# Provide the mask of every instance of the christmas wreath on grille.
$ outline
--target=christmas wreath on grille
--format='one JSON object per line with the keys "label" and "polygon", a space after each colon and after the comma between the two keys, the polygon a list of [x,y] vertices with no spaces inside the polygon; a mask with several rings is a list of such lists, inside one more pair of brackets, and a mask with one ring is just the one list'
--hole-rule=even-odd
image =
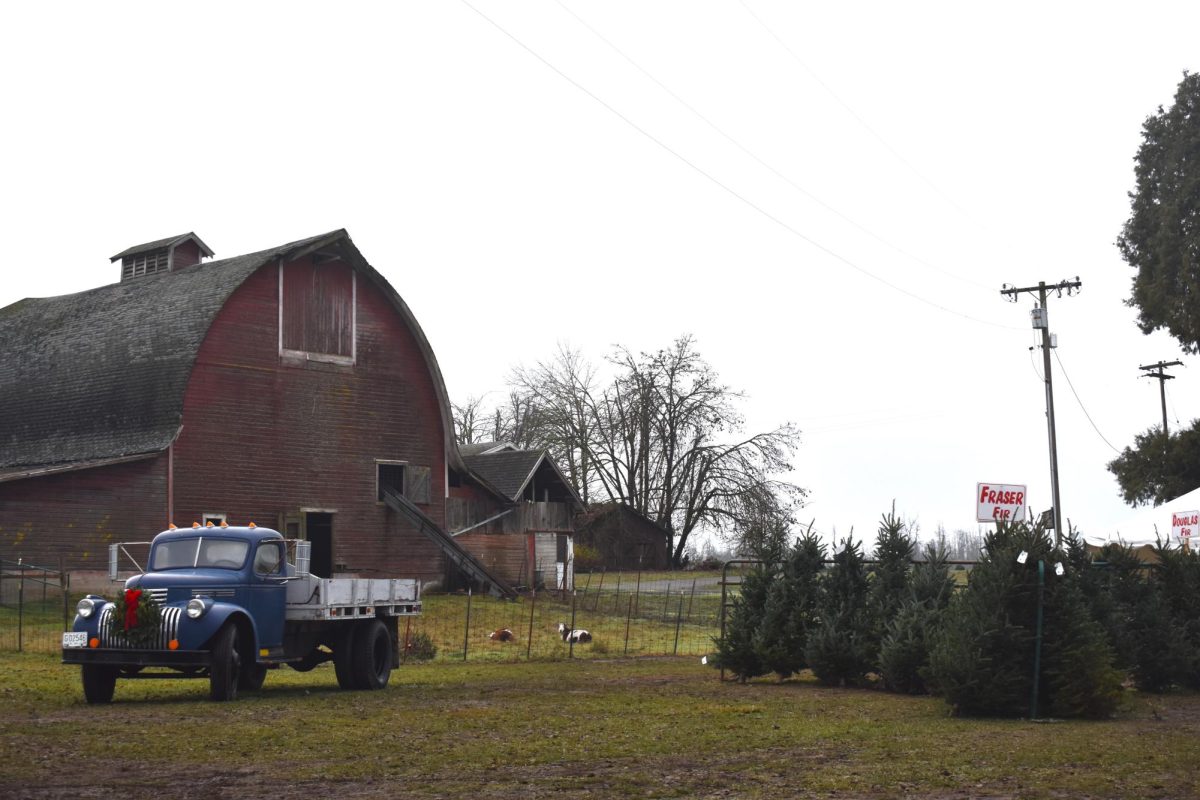
{"label": "christmas wreath on grille", "polygon": [[161,618],[161,607],[149,592],[136,588],[124,590],[113,604],[113,608],[107,619],[107,632],[110,638],[123,639],[133,647],[143,647],[154,643],[158,637]]}

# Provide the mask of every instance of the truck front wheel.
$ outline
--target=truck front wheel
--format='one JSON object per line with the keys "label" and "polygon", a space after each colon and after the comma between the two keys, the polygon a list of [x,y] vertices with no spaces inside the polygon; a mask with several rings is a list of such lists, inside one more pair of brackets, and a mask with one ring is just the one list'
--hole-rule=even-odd
{"label": "truck front wheel", "polygon": [[240,657],[236,646],[237,640],[236,626],[231,623],[224,626],[214,637],[211,653],[210,680],[210,699],[214,701],[226,701],[236,699],[241,668]]}
{"label": "truck front wheel", "polygon": [[85,699],[88,704],[106,704],[111,702],[113,697],[119,668],[110,666],[94,664],[83,664],[81,668],[82,674],[82,681]]}

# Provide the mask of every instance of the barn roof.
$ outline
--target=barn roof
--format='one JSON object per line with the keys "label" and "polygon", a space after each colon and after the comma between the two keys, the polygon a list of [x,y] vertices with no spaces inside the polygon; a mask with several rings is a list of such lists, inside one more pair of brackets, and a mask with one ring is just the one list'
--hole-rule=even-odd
{"label": "barn roof", "polygon": [[470,455],[464,453],[463,460],[469,469],[511,500],[518,500],[541,466],[545,464],[553,473],[576,504],[582,509],[583,504],[571,485],[545,450],[492,449],[486,452]]}
{"label": "barn roof", "polygon": [[625,503],[612,501],[609,502],[591,505],[587,511],[580,519],[578,524],[580,530],[588,528],[613,515],[624,515],[656,530],[665,536],[671,535],[667,529],[644,514]]}
{"label": "barn roof", "polygon": [[193,231],[180,235],[132,246],[110,257],[110,262],[131,255],[144,253],[150,251],[165,249],[182,243],[189,240],[195,241],[203,253],[208,257],[213,256],[213,252]]}
{"label": "barn roof", "polygon": [[259,268],[278,259],[296,259],[315,252],[336,252],[381,289],[413,332],[432,375],[441,408],[447,455],[453,466],[462,466],[453,443],[449,399],[433,352],[408,307],[386,280],[366,262],[343,229],[253,253],[176,271],[154,274],[70,295],[22,300],[0,310],[0,472],[0,480],[25,477],[42,471],[84,466],[165,450],[180,431],[184,394],[197,352],[211,324],[232,293]]}
{"label": "barn roof", "polygon": [[478,442],[467,444],[460,444],[459,449],[463,456],[471,456],[478,455],[506,450],[516,450],[517,448],[512,443],[506,442],[498,442],[491,441],[487,442]]}

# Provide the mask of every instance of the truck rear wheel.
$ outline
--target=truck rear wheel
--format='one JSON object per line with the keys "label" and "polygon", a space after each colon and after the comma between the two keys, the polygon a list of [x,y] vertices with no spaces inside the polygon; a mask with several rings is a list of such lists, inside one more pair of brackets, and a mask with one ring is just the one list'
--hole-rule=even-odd
{"label": "truck rear wheel", "polygon": [[339,687],[344,690],[351,690],[361,688],[356,683],[353,667],[354,642],[360,626],[356,623],[347,623],[333,650],[333,658],[336,676]]}
{"label": "truck rear wheel", "polygon": [[83,664],[81,668],[84,693],[87,704],[106,704],[111,702],[113,697],[119,668],[104,665],[92,664]]}
{"label": "truck rear wheel", "polygon": [[355,684],[360,688],[370,690],[384,689],[389,681],[393,656],[391,638],[385,624],[377,618],[360,625],[353,642],[353,669]]}
{"label": "truck rear wheel", "polygon": [[210,680],[210,699],[214,701],[227,701],[236,699],[241,669],[240,657],[236,646],[237,638],[236,626],[231,623],[224,626],[214,637],[211,653]]}

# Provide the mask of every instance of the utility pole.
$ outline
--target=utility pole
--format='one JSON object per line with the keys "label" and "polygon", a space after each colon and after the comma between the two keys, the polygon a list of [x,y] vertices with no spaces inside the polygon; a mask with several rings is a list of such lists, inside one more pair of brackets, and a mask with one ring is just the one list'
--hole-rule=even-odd
{"label": "utility pole", "polygon": [[1182,366],[1182,362],[1176,360],[1171,362],[1160,361],[1154,364],[1138,367],[1145,373],[1140,377],[1147,377],[1157,379],[1160,383],[1160,393],[1162,409],[1162,429],[1165,438],[1168,434],[1168,422],[1165,392],[1165,381],[1175,377],[1164,372],[1166,368],[1174,366]]}
{"label": "utility pole", "polygon": [[1062,535],[1062,512],[1060,499],[1059,478],[1057,455],[1055,418],[1054,413],[1050,351],[1055,344],[1049,331],[1047,306],[1048,292],[1055,292],[1060,298],[1065,290],[1068,296],[1078,292],[1082,286],[1077,276],[1074,281],[1063,281],[1049,286],[1043,281],[1036,286],[1026,287],[1016,287],[1005,284],[1000,293],[1015,303],[1018,295],[1024,293],[1037,293],[1039,302],[1031,313],[1032,325],[1034,329],[1041,329],[1044,364],[1044,381],[1045,385],[1053,512],[1056,547],[1061,545]]}

